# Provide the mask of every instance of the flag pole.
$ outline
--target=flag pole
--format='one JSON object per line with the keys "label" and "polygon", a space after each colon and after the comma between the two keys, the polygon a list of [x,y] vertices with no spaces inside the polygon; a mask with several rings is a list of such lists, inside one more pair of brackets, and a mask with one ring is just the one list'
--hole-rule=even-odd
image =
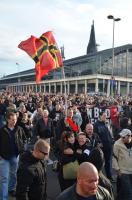
{"label": "flag pole", "polygon": [[[68,107],[67,102],[67,93],[66,80],[65,75],[64,64],[62,67],[62,72],[64,83],[64,95],[65,99],[64,97],[65,101],[65,106],[66,108],[65,107],[66,111],[66,118],[67,116],[67,105]],[[64,49],[64,45],[61,47],[60,48],[61,52],[60,50],[61,53],[61,55],[63,62],[65,60]],[[63,88],[62,89],[63,91]]]}

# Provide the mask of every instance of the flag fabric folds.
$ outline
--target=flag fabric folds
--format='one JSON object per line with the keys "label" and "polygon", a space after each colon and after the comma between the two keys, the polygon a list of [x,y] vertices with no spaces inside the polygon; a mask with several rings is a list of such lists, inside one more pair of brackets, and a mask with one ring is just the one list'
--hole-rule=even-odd
{"label": "flag fabric folds", "polygon": [[45,32],[47,33],[42,34],[40,38],[36,38],[35,36],[31,36],[30,38],[26,40],[21,42],[18,46],[18,47],[26,52],[35,62],[36,79],[36,83],[38,83],[40,82],[42,77],[52,70],[59,67],[62,67],[62,60],[60,52],[58,48],[54,37],[51,31]]}

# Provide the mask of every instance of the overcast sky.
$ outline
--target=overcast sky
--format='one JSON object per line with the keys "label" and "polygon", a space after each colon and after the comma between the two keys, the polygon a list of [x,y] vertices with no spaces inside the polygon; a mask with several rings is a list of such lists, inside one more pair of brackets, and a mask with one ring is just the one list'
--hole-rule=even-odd
{"label": "overcast sky", "polygon": [[[104,0],[20,0],[0,0],[0,20],[1,18],[0,27],[0,77],[9,74],[24,70],[34,68],[34,63],[30,57],[23,51],[17,47],[20,42],[29,38],[31,34],[39,38],[42,33],[50,30],[52,31],[59,47],[64,45],[65,49],[65,55],[66,59],[84,55],[86,54],[86,49],[88,44],[89,38],[92,22],[94,19],[95,29],[96,41],[99,45],[98,50],[102,50],[104,49],[111,48],[112,44],[112,20],[108,20],[107,16],[111,14],[116,18],[121,18],[121,21],[115,23],[115,46],[119,46],[127,44],[132,44],[132,0],[112,0],[108,1]],[[16,65],[17,62],[20,65]]]}

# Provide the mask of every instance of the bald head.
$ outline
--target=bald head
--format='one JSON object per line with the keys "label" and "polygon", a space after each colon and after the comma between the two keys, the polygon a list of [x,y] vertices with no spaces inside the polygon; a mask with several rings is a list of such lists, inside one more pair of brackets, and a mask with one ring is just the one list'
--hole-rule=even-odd
{"label": "bald head", "polygon": [[95,166],[92,164],[88,162],[83,162],[79,167],[77,174],[77,180],[76,191],[80,196],[87,197],[91,196],[96,194],[98,183],[98,178],[99,180],[98,173],[98,172]]}
{"label": "bald head", "polygon": [[87,123],[89,124],[86,124],[86,128],[94,130],[93,129],[93,125],[91,123]]}
{"label": "bald head", "polygon": [[95,166],[92,164],[88,162],[82,162],[84,163],[80,164],[77,174],[78,179],[79,178],[82,177],[80,178],[84,177],[88,176],[87,177],[91,176],[91,174],[98,174],[98,172]]}
{"label": "bald head", "polygon": [[85,128],[85,131],[88,136],[94,135],[93,134],[93,125],[90,123],[88,123]]}

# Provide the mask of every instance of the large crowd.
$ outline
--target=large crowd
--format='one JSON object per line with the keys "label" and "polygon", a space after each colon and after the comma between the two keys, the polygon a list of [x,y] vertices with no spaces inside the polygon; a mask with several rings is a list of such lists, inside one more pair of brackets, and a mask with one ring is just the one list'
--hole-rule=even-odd
{"label": "large crowd", "polygon": [[[17,200],[46,200],[46,187],[47,183],[46,172],[47,163],[50,163],[49,152],[51,152],[55,155],[56,159],[53,163],[53,170],[56,171],[62,193],[58,196],[57,200],[74,199],[92,199],[103,199],[132,200],[132,99],[128,97],[115,96],[117,97],[100,96],[96,95],[92,96],[81,94],[70,94],[70,95],[34,93],[13,93],[6,91],[1,91],[0,94],[0,200],[7,200],[8,195],[15,196]],[[70,119],[77,128],[76,131],[66,119]],[[113,190],[113,182],[116,182],[116,196]],[[71,197],[73,190],[75,194]],[[70,174],[67,168],[70,167]]]}

